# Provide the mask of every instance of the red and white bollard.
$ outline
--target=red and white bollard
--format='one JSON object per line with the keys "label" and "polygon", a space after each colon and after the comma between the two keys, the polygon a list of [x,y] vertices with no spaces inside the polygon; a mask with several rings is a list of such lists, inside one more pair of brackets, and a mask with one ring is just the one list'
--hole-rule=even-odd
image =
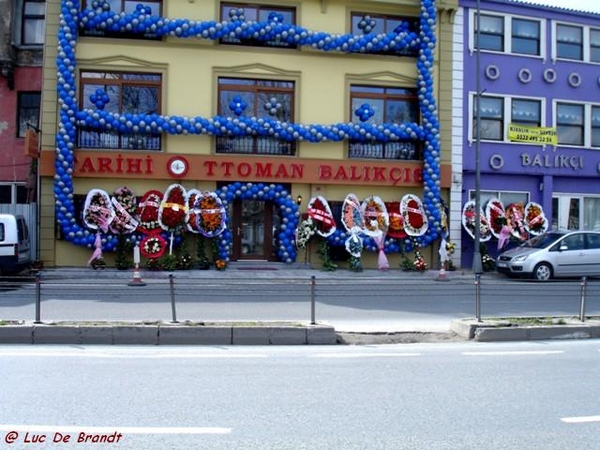
{"label": "red and white bollard", "polygon": [[446,275],[446,270],[445,272],[444,264],[442,263],[438,276],[436,279],[438,281],[449,281],[449,280]]}
{"label": "red and white bollard", "polygon": [[140,260],[140,253],[139,246],[136,242],[134,249],[134,273],[133,278],[128,284],[128,286],[144,286],[147,284],[142,280],[139,268]]}

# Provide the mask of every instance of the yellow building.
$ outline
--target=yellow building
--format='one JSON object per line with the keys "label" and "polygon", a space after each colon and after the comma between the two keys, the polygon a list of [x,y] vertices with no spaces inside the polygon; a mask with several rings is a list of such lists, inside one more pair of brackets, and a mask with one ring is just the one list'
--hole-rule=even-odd
{"label": "yellow building", "polygon": [[[353,1],[338,0],[239,2],[194,0],[180,1],[52,0],[48,2],[42,119],[42,153],[41,258],[50,266],[77,266],[86,264],[98,234],[108,265],[114,263],[115,233],[84,216],[97,189],[110,195],[125,185],[135,193],[141,206],[151,190],[165,194],[169,187],[183,188],[182,194],[214,192],[226,211],[227,229],[215,238],[218,256],[229,261],[246,259],[320,264],[315,245],[309,246],[309,256],[295,245],[295,231],[307,216],[320,220],[308,201],[314,198],[327,201],[337,230],[327,238],[333,257],[348,265],[344,244],[349,235],[340,217],[346,195],[353,194],[362,202],[379,198],[386,203],[388,217],[400,217],[400,200],[409,194],[421,200],[427,226],[413,225],[422,236],[395,239],[388,236],[381,245],[392,267],[399,267],[402,250],[414,250],[417,242],[430,266],[437,262],[439,241],[447,230],[441,210],[450,196],[451,160],[450,152],[452,55],[451,26],[458,2],[445,0]],[[378,267],[376,242],[365,236],[362,267]],[[198,233],[183,225],[175,233],[186,240]],[[135,242],[151,233],[138,230],[131,234]],[[162,207],[172,207],[176,198],[162,198]],[[171,229],[158,234],[168,240]]]}

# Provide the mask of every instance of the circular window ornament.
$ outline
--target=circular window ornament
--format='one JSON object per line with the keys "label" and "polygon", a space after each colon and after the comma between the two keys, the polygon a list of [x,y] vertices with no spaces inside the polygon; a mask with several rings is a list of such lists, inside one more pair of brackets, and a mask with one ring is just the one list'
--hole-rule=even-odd
{"label": "circular window ornament", "polygon": [[581,85],[582,81],[580,74],[576,72],[573,72],[569,75],[568,80],[569,84],[573,87],[578,87]]}
{"label": "circular window ornament", "polygon": [[499,154],[492,154],[490,158],[489,163],[491,168],[497,170],[498,170],[502,169],[504,165],[504,161],[503,157]]}
{"label": "circular window ornament", "polygon": [[543,78],[545,82],[550,83],[554,83],[556,80],[556,73],[554,69],[549,68],[544,70],[543,74]]}
{"label": "circular window ornament", "polygon": [[518,75],[518,79],[523,83],[528,83],[531,81],[532,77],[531,71],[528,69],[524,68],[519,71]]}
{"label": "circular window ornament", "polygon": [[495,65],[488,65],[485,70],[485,74],[487,78],[491,80],[495,80],[499,78],[500,74],[500,72],[499,68]]}

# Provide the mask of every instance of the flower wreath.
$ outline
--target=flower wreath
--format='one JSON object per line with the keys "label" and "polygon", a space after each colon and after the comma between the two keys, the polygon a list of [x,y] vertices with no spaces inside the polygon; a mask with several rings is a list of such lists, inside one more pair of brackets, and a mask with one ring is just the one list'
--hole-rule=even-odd
{"label": "flower wreath", "polygon": [[129,188],[124,186],[115,190],[111,202],[115,211],[115,217],[110,226],[110,230],[115,234],[126,234],[131,233],[136,230],[139,224],[138,220],[135,217],[137,210],[137,201],[134,192]]}
{"label": "flower wreath", "polygon": [[525,226],[528,232],[534,235],[538,235],[544,233],[548,228],[549,223],[543,211],[542,206],[535,202],[529,202],[525,207]]}
{"label": "flower wreath", "polygon": [[[464,228],[470,236],[471,238],[475,238],[475,224],[476,220],[475,205],[475,201],[471,200],[463,205],[462,222]],[[487,220],[480,207],[479,218],[480,216],[480,242],[485,242],[490,240],[492,236]]]}
{"label": "flower wreath", "polygon": [[184,188],[178,184],[173,184],[168,187],[164,194],[163,201],[160,205],[158,212],[158,221],[160,225],[164,230],[173,232],[179,227],[183,225],[186,215],[186,193]]}
{"label": "flower wreath", "polygon": [[316,228],[316,233],[323,237],[328,237],[336,231],[336,225],[329,205],[326,199],[320,195],[311,199],[308,205],[307,211],[309,218],[311,218]]}
{"label": "flower wreath", "polygon": [[186,207],[187,207],[185,220],[186,226],[189,231],[193,233],[198,233],[197,222],[197,217],[196,212],[194,209],[194,205],[198,197],[203,194],[197,189],[193,188],[194,189],[188,189],[186,193]]}
{"label": "flower wreath", "polygon": [[404,228],[404,220],[400,212],[400,202],[386,202],[385,204],[389,214],[389,227],[387,233],[389,237],[397,239],[403,239],[408,236]]}
{"label": "flower wreath", "polygon": [[140,232],[147,234],[155,234],[160,232],[161,228],[158,219],[158,213],[161,202],[162,202],[163,194],[156,190],[152,190],[145,193],[138,206],[139,220],[138,228]]}
{"label": "flower wreath", "polygon": [[296,230],[295,239],[296,245],[298,249],[304,249],[308,244],[311,238],[315,235],[316,231],[316,227],[312,219],[309,217],[301,222]]}
{"label": "flower wreath", "polygon": [[203,192],[201,195],[197,196],[194,202],[192,215],[194,219],[196,229],[204,236],[210,238],[220,235],[224,230],[226,226],[226,211],[220,198],[213,192]]}
{"label": "flower wreath", "polygon": [[378,236],[382,233],[385,235],[389,226],[389,215],[384,202],[378,196],[371,196],[363,201],[361,208],[364,219],[364,233],[369,236],[373,237]]}
{"label": "flower wreath", "polygon": [[159,234],[152,234],[144,237],[140,243],[140,252],[143,257],[150,259],[156,259],[161,257],[165,252],[167,245],[166,240]]}
{"label": "flower wreath", "polygon": [[349,193],[344,200],[342,208],[342,213],[341,222],[349,233],[359,233],[363,231],[365,225],[360,202],[358,198],[355,194]]}
{"label": "flower wreath", "polygon": [[491,233],[495,237],[499,239],[502,228],[506,222],[505,214],[505,210],[504,206],[500,200],[496,198],[491,198],[487,203],[485,208],[486,218],[489,224]]}
{"label": "flower wreath", "polygon": [[104,190],[98,189],[92,189],[87,194],[84,207],[83,220],[87,227],[94,230],[101,230],[106,233],[108,230],[109,226],[114,219],[115,213],[111,206],[110,196]]}
{"label": "flower wreath", "polygon": [[419,197],[411,194],[407,194],[400,200],[400,212],[402,216],[404,230],[407,235],[412,236],[421,236],[427,231],[428,227],[427,215],[426,215],[423,204]]}
{"label": "flower wreath", "polygon": [[522,203],[518,202],[516,203],[511,203],[506,209],[506,214],[507,224],[510,231],[512,235],[518,239],[523,241],[527,240],[528,236],[527,230],[525,227],[525,209]]}

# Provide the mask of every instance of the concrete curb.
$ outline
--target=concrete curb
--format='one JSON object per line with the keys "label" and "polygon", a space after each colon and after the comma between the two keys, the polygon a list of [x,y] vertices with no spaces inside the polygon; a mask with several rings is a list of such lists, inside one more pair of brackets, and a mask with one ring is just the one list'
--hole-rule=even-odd
{"label": "concrete curb", "polygon": [[332,326],[320,324],[282,323],[259,323],[255,325],[219,324],[197,325],[164,323],[148,324],[142,323],[116,324],[98,322],[92,324],[32,323],[8,324],[0,326],[0,344],[52,344],[85,345],[97,344],[104,345],[332,345],[337,343],[337,334]]}
{"label": "concrete curb", "polygon": [[588,323],[584,322],[576,323],[569,323],[553,325],[532,325],[510,324],[509,319],[505,320],[485,322],[478,322],[473,319],[451,321],[450,329],[463,338],[483,342],[506,341],[546,340],[555,339],[575,339],[600,338],[600,323],[596,321]]}

